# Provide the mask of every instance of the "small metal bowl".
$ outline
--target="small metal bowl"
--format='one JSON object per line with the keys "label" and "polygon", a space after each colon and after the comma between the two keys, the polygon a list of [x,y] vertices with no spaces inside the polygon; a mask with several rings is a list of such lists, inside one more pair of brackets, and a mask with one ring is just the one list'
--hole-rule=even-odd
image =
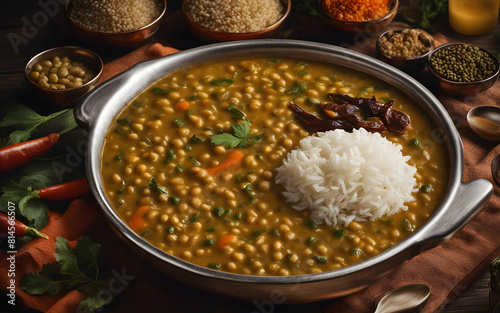
{"label": "small metal bowl", "polygon": [[389,56],[382,51],[381,42],[384,37],[391,35],[394,33],[401,33],[405,29],[410,29],[408,28],[401,29],[389,30],[378,37],[376,44],[377,56],[379,59],[404,71],[408,72],[415,73],[425,68],[427,62],[427,58],[429,54],[435,48],[434,38],[428,33],[420,29],[417,29],[424,34],[424,36],[428,37],[430,44],[428,52],[422,55],[417,56],[413,57],[395,57]]}
{"label": "small metal bowl", "polygon": [[255,32],[238,33],[234,33],[218,31],[207,28],[198,24],[194,21],[191,18],[187,13],[186,8],[189,0],[183,0],[182,7],[182,12],[188,24],[189,29],[197,36],[203,40],[210,42],[217,42],[232,41],[256,39],[270,38],[277,34],[282,27],[291,10],[291,0],[280,0],[285,9],[283,16],[274,23],[263,29]]}
{"label": "small metal bowl", "polygon": [[335,18],[328,14],[324,7],[325,5],[325,0],[320,0],[320,9],[321,15],[325,21],[336,29],[343,32],[350,33],[373,33],[378,32],[386,28],[391,22],[395,17],[397,13],[399,4],[399,0],[389,0],[390,8],[388,13],[384,16],[378,19],[366,21],[350,21],[342,20]]}
{"label": "small metal bowl", "polygon": [[79,36],[86,40],[93,42],[116,48],[131,49],[137,48],[147,41],[158,29],[165,15],[167,4],[166,0],[159,0],[163,5],[163,9],[159,16],[154,21],[138,29],[124,32],[103,32],[90,29],[83,27],[72,20],[69,13],[72,7],[73,1],[69,0],[66,3],[66,14],[68,22],[72,30]]}
{"label": "small metal bowl", "polygon": [[428,56],[427,66],[434,80],[441,90],[453,96],[457,96],[461,97],[466,96],[474,96],[492,87],[497,79],[499,72],[499,62],[496,56],[486,50],[479,48],[485,52],[491,57],[495,64],[496,68],[495,73],[491,76],[485,79],[479,81],[471,82],[460,82],[452,81],[442,77],[436,73],[431,64],[432,57],[436,52],[445,47],[456,45],[463,45],[463,43],[448,43],[440,46],[433,50]]}
{"label": "small metal bowl", "polygon": [[[44,99],[57,106],[64,107],[68,107],[73,105],[75,101],[79,99],[83,95],[95,87],[101,77],[103,69],[103,63],[101,58],[95,53],[84,48],[73,46],[63,46],[50,49],[42,52],[36,55],[26,64],[24,72],[26,79],[39,95]],[[50,89],[39,85],[29,77],[29,75],[34,65],[43,60],[51,60],[56,56],[69,58],[73,61],[78,61],[83,63],[94,75],[94,77],[81,86],[67,89]]]}
{"label": "small metal bowl", "polygon": [[491,141],[500,141],[500,107],[496,106],[477,106],[470,110],[467,115],[466,119],[469,126],[477,135],[484,139]]}

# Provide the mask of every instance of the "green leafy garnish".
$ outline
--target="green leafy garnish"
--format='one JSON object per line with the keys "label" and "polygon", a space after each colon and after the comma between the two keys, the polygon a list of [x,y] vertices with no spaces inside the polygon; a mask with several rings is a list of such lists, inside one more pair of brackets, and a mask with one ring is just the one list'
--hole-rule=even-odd
{"label": "green leafy garnish", "polygon": [[230,84],[234,83],[234,81],[233,79],[223,78],[221,79],[213,80],[209,82],[211,84],[209,85],[214,85],[219,86],[223,84]]}
{"label": "green leafy garnish", "polygon": [[168,190],[165,188],[167,187],[160,186],[156,181],[154,177],[153,176],[150,180],[148,187],[161,193],[168,196]]}
{"label": "green leafy garnish", "polygon": [[359,256],[363,254],[364,254],[362,250],[358,248],[355,248],[351,250],[350,253],[350,254],[355,256]]}
{"label": "green leafy garnish", "polygon": [[317,228],[317,226],[315,222],[313,221],[315,220],[310,219],[306,221],[305,224],[307,226],[312,230],[316,230]]}
{"label": "green leafy garnish", "polygon": [[209,228],[205,231],[210,232],[215,232],[216,230],[216,229],[212,227],[213,228]]}
{"label": "green leafy garnish", "polygon": [[14,130],[1,143],[1,147],[14,144],[28,140],[35,133],[41,132],[40,136],[46,135],[50,133],[57,133],[61,135],[78,127],[78,125],[74,119],[72,109],[67,109],[53,113],[47,116],[40,115],[26,106],[15,104],[10,106],[4,111],[0,112],[0,116],[4,116],[0,121],[0,128],[8,128]]}
{"label": "green leafy garnish", "polygon": [[173,234],[175,232],[175,228],[171,226],[168,226],[170,227],[166,227],[168,228],[166,229],[169,234]]}
{"label": "green leafy garnish", "polygon": [[307,245],[312,246],[316,243],[316,238],[314,237],[308,237],[306,241]]}
{"label": "green leafy garnish", "polygon": [[414,138],[410,140],[409,145],[416,148],[421,149],[422,149],[422,146],[420,142],[417,138]]}
{"label": "green leafy garnish", "polygon": [[203,143],[205,140],[194,135],[191,138],[191,142],[194,143]]}
{"label": "green leafy garnish", "polygon": [[171,197],[169,198],[171,202],[175,204],[179,204],[181,200],[181,198],[177,197]]}
{"label": "green leafy garnish", "polygon": [[243,147],[247,145],[249,141],[260,142],[266,133],[263,133],[250,137],[250,128],[248,122],[244,122],[242,123],[236,123],[232,125],[233,130],[233,134],[225,133],[213,135],[210,139],[212,144],[218,145],[222,145],[228,148]]}
{"label": "green leafy garnish", "polygon": [[251,184],[247,184],[244,189],[245,193],[249,196],[249,201],[246,203],[251,203],[255,202],[256,198],[256,194],[254,190],[253,191],[253,186]]}
{"label": "green leafy garnish", "polygon": [[286,92],[286,94],[293,94],[298,95],[302,94],[306,91],[306,87],[300,83],[299,82],[295,82],[295,84],[293,88]]}
{"label": "green leafy garnish", "polygon": [[169,90],[161,88],[153,88],[153,90],[157,95],[161,95],[166,94],[173,92],[172,90]]}
{"label": "green leafy garnish", "polygon": [[132,122],[128,119],[124,118],[122,119],[118,119],[116,123],[119,125],[126,126],[126,125],[130,125],[131,123]]}
{"label": "green leafy garnish", "polygon": [[254,231],[252,234],[253,236],[257,238],[258,237],[259,237],[265,233],[266,231],[266,229],[259,229],[261,230]]}
{"label": "green leafy garnish", "polygon": [[344,236],[345,231],[344,229],[340,229],[335,231],[335,236],[340,239],[341,238]]}
{"label": "green leafy garnish", "polygon": [[212,214],[217,217],[222,217],[224,215],[225,211],[222,207],[217,207],[212,210]]}
{"label": "green leafy garnish", "polygon": [[190,221],[192,222],[196,222],[198,221],[199,213],[194,214],[192,217],[191,215]]}
{"label": "green leafy garnish", "polygon": [[420,186],[420,192],[425,193],[429,193],[433,191],[433,189],[432,185],[428,184],[427,184]]}
{"label": "green leafy garnish", "polygon": [[175,119],[174,121],[173,119],[173,123],[179,127],[182,127],[185,123],[185,121],[179,119]]}
{"label": "green leafy garnish", "polygon": [[221,264],[217,263],[210,263],[207,265],[209,268],[216,269],[220,269],[222,267]]}
{"label": "green leafy garnish", "polygon": [[235,106],[234,105],[230,105],[230,106],[226,108],[227,111],[231,113],[233,119],[241,120],[245,120],[246,118],[246,114],[239,109]]}
{"label": "green leafy garnish", "polygon": [[[39,273],[29,273],[23,276],[20,281],[21,289],[32,295],[42,295],[55,296],[63,289],[70,290],[76,290],[86,293],[87,297],[79,305],[79,310],[84,311],[94,311],[111,302],[115,296],[121,292],[124,288],[116,288],[114,292],[108,292],[106,297],[101,296],[102,292],[108,289],[112,280],[117,279],[113,276],[103,279],[99,279],[99,268],[97,263],[101,245],[93,242],[87,237],[82,237],[77,243],[76,247],[72,249],[69,247],[67,239],[58,236],[56,243],[56,252],[54,255],[58,263],[53,263],[45,264]],[[126,274],[122,271],[122,273],[117,273],[121,277],[120,282],[125,288],[134,277]]]}
{"label": "green leafy garnish", "polygon": [[168,164],[169,163],[176,158],[176,156],[173,150],[169,149],[167,152],[167,155],[165,159],[164,164]]}
{"label": "green leafy garnish", "polygon": [[210,239],[208,239],[203,242],[203,246],[210,247],[214,245],[214,241]]}
{"label": "green leafy garnish", "polygon": [[393,99],[383,97],[379,99],[381,100],[381,101],[385,103],[387,103],[393,100]]}
{"label": "green leafy garnish", "polygon": [[317,263],[322,264],[328,263],[328,259],[324,256],[314,256],[313,258]]}

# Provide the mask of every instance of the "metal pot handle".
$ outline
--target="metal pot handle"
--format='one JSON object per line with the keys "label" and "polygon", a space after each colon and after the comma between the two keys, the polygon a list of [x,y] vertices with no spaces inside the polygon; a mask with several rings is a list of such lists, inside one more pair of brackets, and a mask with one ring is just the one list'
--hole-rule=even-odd
{"label": "metal pot handle", "polygon": [[489,181],[482,179],[476,179],[460,185],[457,191],[457,195],[450,205],[450,209],[445,211],[429,231],[424,234],[424,238],[417,241],[414,256],[424,251],[432,248],[448,240],[478,214],[493,194],[493,186]]}

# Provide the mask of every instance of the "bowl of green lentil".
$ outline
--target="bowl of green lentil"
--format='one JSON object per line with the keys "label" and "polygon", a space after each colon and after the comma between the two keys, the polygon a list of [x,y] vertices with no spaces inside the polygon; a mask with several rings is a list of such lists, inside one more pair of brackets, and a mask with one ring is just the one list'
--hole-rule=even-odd
{"label": "bowl of green lentil", "polygon": [[70,0],[66,2],[66,14],[69,25],[75,34],[88,41],[115,48],[128,49],[137,48],[153,36],[160,26],[166,11],[167,5],[166,0],[113,0],[104,2],[95,0]]}
{"label": "bowl of green lentil", "polygon": [[72,105],[76,100],[96,86],[101,76],[103,68],[103,63],[100,57],[96,53],[84,48],[73,46],[64,46],[50,49],[42,52],[34,56],[25,66],[25,75],[26,79],[40,97],[57,106],[68,107]]}
{"label": "bowl of green lentil", "polygon": [[451,95],[458,96],[474,96],[492,87],[497,79],[499,72],[499,61],[494,55],[487,51],[471,44],[457,43],[449,43],[441,46],[432,51],[428,56],[428,68],[432,76],[440,89]]}
{"label": "bowl of green lentil", "polygon": [[377,54],[379,59],[400,69],[412,73],[417,72],[425,68],[427,61],[428,54],[435,48],[433,37],[424,30],[412,28],[401,29],[389,30],[380,35],[376,43]]}
{"label": "bowl of green lentil", "polygon": [[271,38],[277,34],[282,27],[291,9],[291,0],[247,0],[229,3],[224,0],[184,0],[182,4],[182,12],[192,33],[203,40],[210,42],[218,42],[244,40],[266,38]]}

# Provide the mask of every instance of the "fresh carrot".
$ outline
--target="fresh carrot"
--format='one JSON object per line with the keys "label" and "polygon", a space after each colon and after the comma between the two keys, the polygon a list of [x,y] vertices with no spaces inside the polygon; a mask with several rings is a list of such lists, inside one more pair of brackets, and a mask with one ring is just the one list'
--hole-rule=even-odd
{"label": "fresh carrot", "polygon": [[7,236],[13,236],[17,237],[24,236],[37,237],[49,239],[47,235],[40,232],[34,228],[27,226],[21,222],[15,219],[14,215],[8,215],[4,213],[0,213],[0,234]]}
{"label": "fresh carrot", "polygon": [[145,218],[145,216],[150,210],[149,206],[140,206],[133,214],[130,220],[129,224],[131,228],[135,231],[140,231],[144,230],[147,226],[147,222]]}
{"label": "fresh carrot", "polygon": [[27,163],[34,158],[41,156],[47,152],[59,139],[59,134],[53,133],[44,137],[11,145],[5,147],[0,149],[0,172],[5,172],[23,165]]}
{"label": "fresh carrot", "polygon": [[36,190],[39,198],[52,201],[58,201],[72,199],[87,193],[91,190],[90,189],[86,177],[81,179],[67,182],[60,184],[47,187]]}
{"label": "fresh carrot", "polygon": [[241,151],[237,150],[233,150],[224,161],[217,166],[216,167],[207,169],[208,174],[212,176],[213,176],[230,168],[239,166],[240,165],[244,155]]}
{"label": "fresh carrot", "polygon": [[176,109],[180,111],[184,111],[188,110],[190,105],[189,102],[185,101],[180,101],[178,102],[174,105]]}
{"label": "fresh carrot", "polygon": [[236,242],[236,237],[235,235],[227,234],[221,237],[217,243],[216,248],[217,246],[217,249],[221,250],[225,249],[223,248],[228,245]]}

